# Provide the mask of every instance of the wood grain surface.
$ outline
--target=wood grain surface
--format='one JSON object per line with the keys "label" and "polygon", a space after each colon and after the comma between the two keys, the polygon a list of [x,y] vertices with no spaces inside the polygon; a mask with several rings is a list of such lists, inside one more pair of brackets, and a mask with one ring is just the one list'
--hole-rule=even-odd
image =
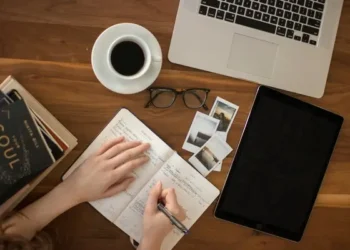
{"label": "wood grain surface", "polygon": [[[133,22],[144,26],[154,33],[161,45],[164,57],[164,62],[161,74],[153,86],[162,86],[187,88],[194,87],[206,87],[212,90],[208,102],[210,107],[217,95],[240,106],[240,110],[230,132],[228,141],[232,147],[236,148],[258,87],[254,84],[173,64],[166,60],[178,4],[178,0],[38,0],[27,1],[21,0],[0,0],[0,82],[11,73],[78,138],[79,144],[75,151],[47,177],[21,205],[25,205],[46,193],[59,183],[62,175],[77,157],[98,134],[121,107],[127,107],[187,160],[191,155],[181,149],[185,137],[196,111],[184,108],[180,98],[173,108],[164,110],[143,108],[149,94],[145,92],[128,96],[118,95],[107,90],[98,82],[92,71],[90,61],[91,49],[96,38],[104,29],[116,23]],[[214,204],[194,226],[189,236],[184,238],[175,249],[194,249],[281,250],[310,250],[350,249],[350,176],[350,17],[350,0],[345,0],[325,95],[321,100],[291,94],[294,96],[342,115],[345,119],[344,125],[320,192],[317,204],[313,211],[303,239],[300,243],[294,243],[271,236],[257,233],[250,229],[218,220],[213,217]],[[132,249],[127,236],[116,227],[107,221],[88,204],[81,204],[54,220],[46,229],[53,237],[56,249],[63,250],[80,249],[93,250]],[[212,174],[207,178],[221,190],[233,157],[233,153],[225,160],[222,172]]]}

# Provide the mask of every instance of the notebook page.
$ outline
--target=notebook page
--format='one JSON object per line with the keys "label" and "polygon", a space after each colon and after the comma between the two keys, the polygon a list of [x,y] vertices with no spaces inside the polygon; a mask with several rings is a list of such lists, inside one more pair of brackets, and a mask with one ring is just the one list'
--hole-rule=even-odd
{"label": "notebook page", "polygon": [[[179,155],[175,153],[164,165],[146,185],[122,213],[115,222],[116,225],[133,238],[139,242],[142,238],[142,228],[144,208],[147,201],[149,192],[158,181],[162,182],[164,188],[175,188],[179,204],[185,209],[187,218],[183,223],[189,229],[199,218],[216,198],[219,194],[219,190],[208,181],[199,173],[195,170],[183,159]],[[172,232],[166,237],[162,245],[161,250],[167,250],[172,249],[183,236],[183,234],[178,229],[174,228]]]}
{"label": "notebook page", "polygon": [[113,222],[139,192],[157,171],[159,170],[166,160],[170,158],[174,151],[166,144],[127,109],[121,109],[118,113],[73,165],[65,175],[63,179],[67,178],[70,174],[84,162],[89,156],[95,152],[106,142],[112,139],[123,135],[127,141],[133,140],[137,140],[151,143],[151,148],[146,154],[150,157],[150,161],[143,166],[134,171],[133,174],[136,178],[132,185],[125,191],[115,196],[108,198],[90,202],[90,204],[109,220]]}

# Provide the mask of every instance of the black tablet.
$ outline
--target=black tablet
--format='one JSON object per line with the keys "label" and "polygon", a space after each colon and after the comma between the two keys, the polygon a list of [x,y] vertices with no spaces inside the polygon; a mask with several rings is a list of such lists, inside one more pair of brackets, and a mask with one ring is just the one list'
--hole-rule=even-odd
{"label": "black tablet", "polygon": [[260,87],[258,92],[243,134],[215,212],[215,217],[236,223],[271,234],[299,242],[302,236],[338,137],[344,118],[330,112],[301,101],[266,87]]}

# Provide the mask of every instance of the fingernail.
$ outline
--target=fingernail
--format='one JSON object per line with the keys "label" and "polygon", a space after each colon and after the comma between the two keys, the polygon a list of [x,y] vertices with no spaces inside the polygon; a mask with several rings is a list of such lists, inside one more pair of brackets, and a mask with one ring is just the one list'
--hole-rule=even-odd
{"label": "fingernail", "polygon": [[147,162],[151,159],[147,156],[143,156],[142,159],[144,162]]}

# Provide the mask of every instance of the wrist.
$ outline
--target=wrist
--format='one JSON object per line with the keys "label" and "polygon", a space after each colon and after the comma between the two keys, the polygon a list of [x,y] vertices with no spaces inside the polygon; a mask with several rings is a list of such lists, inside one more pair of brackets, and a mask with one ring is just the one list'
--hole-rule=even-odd
{"label": "wrist", "polygon": [[158,238],[146,236],[144,236],[138,248],[138,250],[159,250],[161,247],[162,241],[163,243],[163,238],[160,239]]}

